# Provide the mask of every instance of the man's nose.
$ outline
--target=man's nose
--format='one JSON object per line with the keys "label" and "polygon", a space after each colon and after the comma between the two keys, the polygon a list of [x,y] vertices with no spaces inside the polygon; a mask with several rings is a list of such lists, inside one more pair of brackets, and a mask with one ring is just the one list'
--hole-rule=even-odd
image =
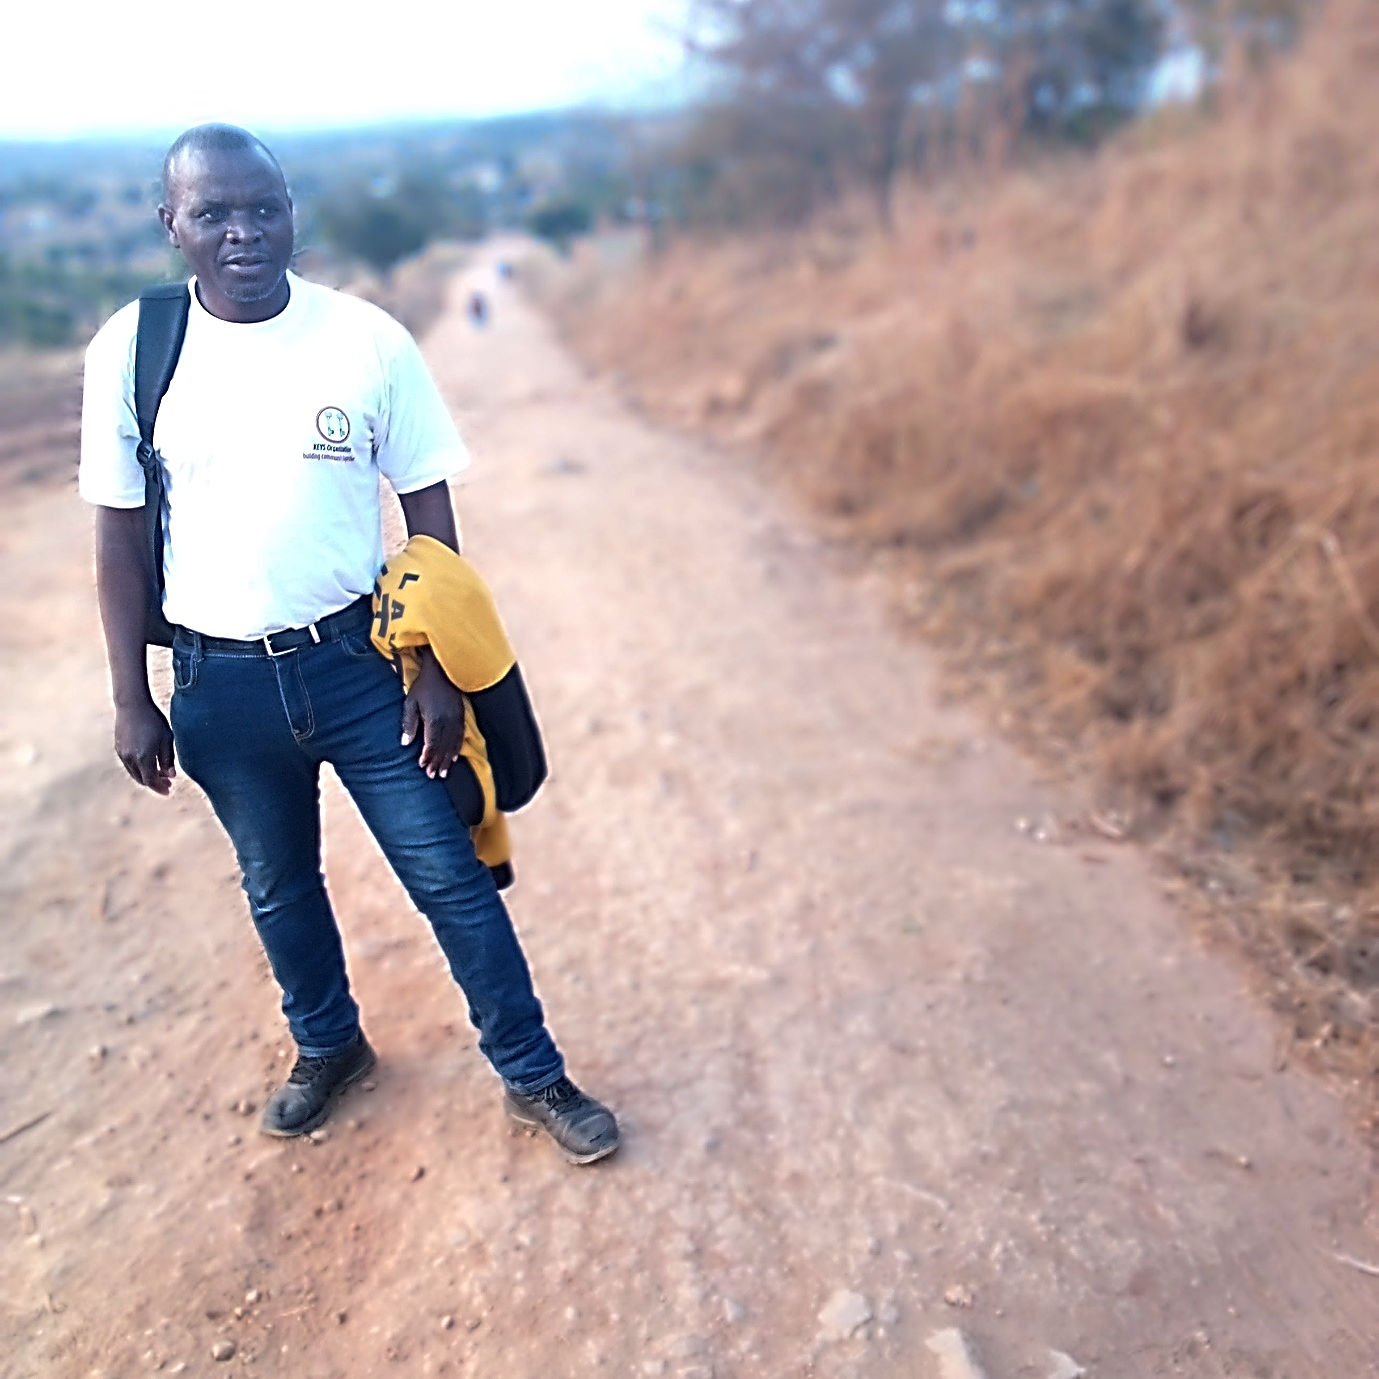
{"label": "man's nose", "polygon": [[231,212],[226,223],[226,237],[234,242],[246,242],[261,237],[262,229],[252,211]]}

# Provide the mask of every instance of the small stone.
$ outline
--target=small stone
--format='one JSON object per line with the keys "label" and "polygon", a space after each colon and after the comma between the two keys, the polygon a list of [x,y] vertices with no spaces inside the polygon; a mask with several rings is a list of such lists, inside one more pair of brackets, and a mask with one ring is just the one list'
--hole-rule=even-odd
{"label": "small stone", "polygon": [[243,1098],[235,1102],[232,1109],[241,1116],[247,1117],[252,1115],[257,1108],[255,1102],[247,1098]]}
{"label": "small stone", "polygon": [[51,1002],[45,1002],[28,1006],[21,1009],[16,1017],[16,1023],[21,1026],[39,1023],[58,1017],[64,1013],[63,1008]]}
{"label": "small stone", "polygon": [[481,1325],[481,1318],[471,1318],[466,1321],[465,1326],[467,1331],[472,1332],[478,1329]]}
{"label": "small stone", "polygon": [[424,1165],[418,1165],[410,1172],[410,1181],[415,1182],[419,1181],[424,1177],[426,1170]]}
{"label": "small stone", "polygon": [[369,1079],[363,1081],[359,1084],[361,1091],[368,1093],[376,1090],[377,1084],[375,1080]]}
{"label": "small stone", "polygon": [[290,1167],[290,1172],[294,1174],[300,1174],[302,1171],[301,1165],[297,1162],[293,1162]]}
{"label": "small stone", "polygon": [[310,1132],[308,1137],[311,1142],[318,1145],[327,1142],[329,1138],[329,1133],[324,1129],[319,1128]]}
{"label": "small stone", "polygon": [[108,1051],[105,1045],[101,1044],[96,1044],[88,1051],[88,1057],[94,1067],[99,1065],[107,1058]]}
{"label": "small stone", "polygon": [[344,1310],[340,1310],[335,1313],[335,1320],[338,1325],[344,1325],[348,1318],[348,1313]]}
{"label": "small stone", "polygon": [[241,1137],[237,1134],[232,1134],[228,1139],[227,1143],[231,1148],[239,1146],[241,1143]]}
{"label": "small stone", "polygon": [[966,1334],[955,1328],[947,1328],[932,1334],[926,1341],[926,1347],[937,1357],[940,1379],[986,1379],[984,1372],[977,1362]]}
{"label": "small stone", "polygon": [[872,1319],[873,1313],[865,1297],[849,1290],[837,1290],[817,1316],[827,1339],[846,1339]]}
{"label": "small stone", "polygon": [[229,1361],[236,1354],[236,1346],[233,1340],[226,1338],[218,1341],[212,1346],[210,1354],[212,1359],[219,1362]]}
{"label": "small stone", "polygon": [[1048,1352],[1051,1366],[1047,1379],[1083,1379],[1087,1372],[1085,1368],[1065,1353],[1052,1349]]}
{"label": "small stone", "polygon": [[261,1296],[259,1290],[255,1289],[249,1289],[245,1295],[245,1303],[252,1306],[259,1302]]}
{"label": "small stone", "polygon": [[441,1320],[440,1324],[442,1329],[448,1331],[454,1328],[455,1322],[453,1315],[446,1315]]}
{"label": "small stone", "polygon": [[731,1298],[723,1298],[723,1309],[725,1320],[731,1325],[740,1324],[746,1317],[747,1313],[742,1304]]}
{"label": "small stone", "polygon": [[952,1307],[966,1309],[971,1308],[974,1303],[974,1293],[964,1285],[955,1283],[948,1286],[943,1292],[943,1302]]}

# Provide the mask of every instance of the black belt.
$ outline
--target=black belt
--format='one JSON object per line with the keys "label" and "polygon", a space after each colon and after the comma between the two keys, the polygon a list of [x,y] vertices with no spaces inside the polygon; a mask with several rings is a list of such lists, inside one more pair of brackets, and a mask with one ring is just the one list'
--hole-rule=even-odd
{"label": "black belt", "polygon": [[179,627],[177,632],[209,651],[225,651],[274,657],[308,646],[335,640],[344,635],[363,630],[373,621],[371,596],[365,595],[346,607],[304,627],[277,631],[258,638],[243,640],[214,636]]}

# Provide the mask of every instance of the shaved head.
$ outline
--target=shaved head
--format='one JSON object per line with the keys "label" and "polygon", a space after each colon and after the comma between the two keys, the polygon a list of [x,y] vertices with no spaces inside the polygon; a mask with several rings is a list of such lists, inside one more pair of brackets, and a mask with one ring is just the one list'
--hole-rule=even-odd
{"label": "shaved head", "polygon": [[206,153],[249,151],[260,153],[269,161],[283,179],[285,189],[285,176],[276,158],[263,142],[248,131],[236,126],[217,123],[208,123],[188,129],[173,142],[164,159],[162,175],[162,200],[165,205],[170,205],[174,187],[182,162]]}
{"label": "shaved head", "polygon": [[293,207],[280,165],[260,140],[241,128],[211,123],[187,130],[169,149],[164,165],[163,200],[157,211],[170,245],[180,251],[195,277],[197,298],[212,315],[231,322],[264,321],[285,308],[291,292],[286,276],[294,249]]}

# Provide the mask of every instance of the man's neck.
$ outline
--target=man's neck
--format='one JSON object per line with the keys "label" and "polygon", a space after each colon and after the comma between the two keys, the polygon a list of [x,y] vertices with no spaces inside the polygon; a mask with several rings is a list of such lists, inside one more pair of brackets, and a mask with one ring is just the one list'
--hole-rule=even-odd
{"label": "man's neck", "polygon": [[196,292],[199,303],[210,315],[230,323],[241,324],[261,323],[278,315],[286,308],[290,299],[290,286],[286,274],[272,294],[258,301],[241,303],[217,295],[213,300],[208,300],[200,281],[196,282]]}

